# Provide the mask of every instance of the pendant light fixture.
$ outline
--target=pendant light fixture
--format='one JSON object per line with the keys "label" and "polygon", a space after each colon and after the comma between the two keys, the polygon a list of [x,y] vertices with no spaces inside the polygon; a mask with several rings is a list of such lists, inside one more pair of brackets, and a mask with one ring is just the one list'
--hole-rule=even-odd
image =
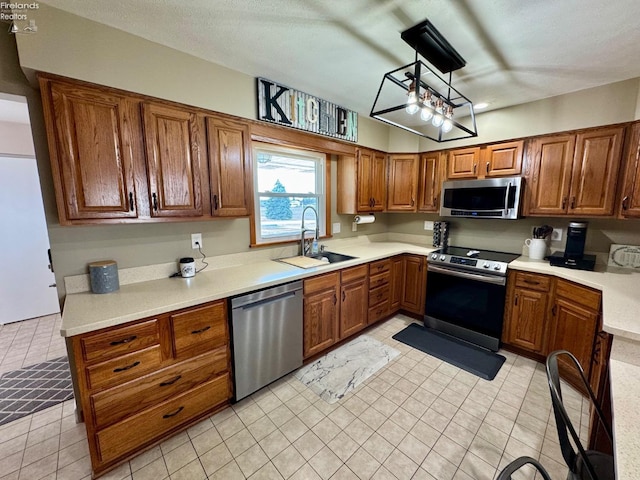
{"label": "pendant light fixture", "polygon": [[[472,102],[465,96],[452,86],[452,72],[466,65],[465,61],[429,21],[425,20],[401,33],[401,37],[415,50],[415,61],[385,74],[369,116],[438,142],[444,142],[477,136],[475,116]],[[439,75],[418,57],[422,57],[443,74],[448,73],[448,81]]]}

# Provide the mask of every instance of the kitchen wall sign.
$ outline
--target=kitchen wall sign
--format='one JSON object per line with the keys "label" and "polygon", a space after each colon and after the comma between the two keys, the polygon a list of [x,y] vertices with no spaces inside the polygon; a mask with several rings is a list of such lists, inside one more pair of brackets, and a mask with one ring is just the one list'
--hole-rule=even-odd
{"label": "kitchen wall sign", "polygon": [[257,78],[258,104],[258,119],[264,121],[353,142],[357,142],[357,128],[358,116],[356,112],[319,98],[263,78]]}

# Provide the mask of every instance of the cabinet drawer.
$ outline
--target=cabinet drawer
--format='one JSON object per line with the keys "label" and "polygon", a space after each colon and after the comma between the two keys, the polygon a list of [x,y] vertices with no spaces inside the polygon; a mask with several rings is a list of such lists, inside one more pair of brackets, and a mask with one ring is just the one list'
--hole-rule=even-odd
{"label": "cabinet drawer", "polygon": [[341,271],[341,283],[345,283],[356,280],[359,280],[367,276],[368,271],[367,264],[359,266],[348,268]]}
{"label": "cabinet drawer", "polygon": [[369,271],[370,275],[375,275],[381,273],[386,272],[390,270],[391,263],[390,259],[385,259],[369,263]]}
{"label": "cabinet drawer", "polygon": [[225,374],[213,380],[193,389],[183,393],[157,406],[141,412],[123,421],[97,432],[96,436],[98,453],[101,463],[109,462],[125,455],[139,450],[145,445],[162,435],[224,402],[229,398],[229,374]]}
{"label": "cabinet drawer", "polygon": [[368,323],[371,324],[386,317],[389,312],[389,299],[373,307],[370,307],[368,311]]}
{"label": "cabinet drawer", "polygon": [[389,300],[390,289],[389,285],[383,285],[383,286],[370,290],[369,295],[369,307],[372,307]]}
{"label": "cabinet drawer", "polygon": [[115,358],[86,368],[88,389],[93,390],[110,386],[114,386],[132,379],[137,378],[148,372],[158,369],[162,363],[161,346],[153,346],[145,349]]}
{"label": "cabinet drawer", "polygon": [[183,358],[196,355],[205,351],[227,344],[228,340],[227,326],[226,303],[222,301],[206,306],[171,315],[171,324],[173,332],[174,350],[176,358]]}
{"label": "cabinet drawer", "polygon": [[516,280],[516,287],[520,287],[535,290],[549,292],[551,283],[551,278],[543,275],[521,272],[517,272],[515,282]]}
{"label": "cabinet drawer", "polygon": [[146,376],[98,393],[91,397],[91,402],[96,428],[102,428],[117,422],[133,414],[155,405],[227,371],[229,363],[228,348],[224,346],[213,351],[194,358],[166,368]]}
{"label": "cabinet drawer", "polygon": [[305,279],[303,285],[304,295],[311,293],[319,292],[330,289],[336,287],[339,283],[339,272],[330,273],[322,275],[308,279]]}
{"label": "cabinet drawer", "polygon": [[81,345],[83,358],[88,363],[98,361],[102,361],[122,355],[154,345],[159,343],[159,331],[157,319],[147,321],[103,332],[98,334],[87,336],[81,339]]}
{"label": "cabinet drawer", "polygon": [[556,297],[562,297],[597,312],[600,310],[601,296],[601,292],[569,282],[558,278],[556,286]]}
{"label": "cabinet drawer", "polygon": [[369,280],[369,288],[372,290],[378,287],[388,284],[390,280],[390,274],[391,276],[390,270],[382,273],[371,276]]}

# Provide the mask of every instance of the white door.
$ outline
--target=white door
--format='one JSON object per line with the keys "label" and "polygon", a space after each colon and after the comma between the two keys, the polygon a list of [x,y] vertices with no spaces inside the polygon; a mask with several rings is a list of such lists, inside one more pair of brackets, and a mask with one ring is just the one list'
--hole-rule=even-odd
{"label": "white door", "polygon": [[60,311],[54,275],[50,270],[48,252],[50,247],[44,212],[40,183],[35,158],[0,156],[0,324],[22,320],[56,313]]}

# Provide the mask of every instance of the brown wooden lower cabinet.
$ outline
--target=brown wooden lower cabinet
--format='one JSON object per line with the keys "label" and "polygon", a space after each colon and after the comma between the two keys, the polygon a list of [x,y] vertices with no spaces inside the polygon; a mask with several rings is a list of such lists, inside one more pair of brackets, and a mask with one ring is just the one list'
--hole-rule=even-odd
{"label": "brown wooden lower cabinet", "polygon": [[[71,337],[70,341],[79,397],[76,402],[81,406],[86,427],[93,474],[99,476],[146,448],[189,426],[199,419],[227,405],[232,395],[231,365],[226,300],[221,300],[201,306],[164,314],[152,319],[144,319],[123,325]],[[183,323],[191,321],[197,326],[185,329]],[[190,348],[174,350],[174,342]],[[203,332],[214,332],[215,340],[211,335],[200,337]]]}
{"label": "brown wooden lower cabinet", "polygon": [[404,261],[403,276],[403,293],[400,305],[402,309],[418,315],[423,315],[425,306],[426,280],[426,261],[425,257],[418,255],[405,255],[403,261]]}
{"label": "brown wooden lower cabinet", "polygon": [[340,275],[338,271],[304,280],[303,286],[304,298],[303,329],[303,357],[308,358],[326,349],[338,341],[339,332],[338,327],[339,309],[338,300]]}
{"label": "brown wooden lower cabinet", "polygon": [[362,265],[350,268],[341,271],[341,294],[339,332],[340,339],[346,338],[356,333],[362,329],[367,325],[368,305],[368,265]]}

